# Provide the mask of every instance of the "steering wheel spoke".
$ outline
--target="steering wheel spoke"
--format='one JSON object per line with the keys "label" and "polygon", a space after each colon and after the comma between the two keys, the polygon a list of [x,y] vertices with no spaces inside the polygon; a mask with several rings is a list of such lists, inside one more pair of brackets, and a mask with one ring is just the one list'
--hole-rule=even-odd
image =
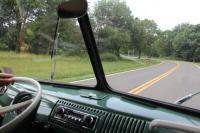
{"label": "steering wheel spoke", "polygon": [[28,106],[32,103],[32,99],[22,102],[12,105],[3,107],[0,107],[0,114],[2,114],[13,111],[23,108]]}

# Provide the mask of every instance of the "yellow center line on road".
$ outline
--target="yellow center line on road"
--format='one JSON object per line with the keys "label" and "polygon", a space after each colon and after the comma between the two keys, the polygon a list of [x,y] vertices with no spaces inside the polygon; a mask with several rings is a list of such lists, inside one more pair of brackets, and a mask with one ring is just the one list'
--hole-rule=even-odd
{"label": "yellow center line on road", "polygon": [[129,92],[129,93],[134,94],[136,95],[140,93],[149,87],[153,85],[161,80],[166,77],[170,75],[171,74],[180,67],[180,64],[176,64],[176,66],[175,66],[164,73],[156,77],[149,81],[148,81],[141,85],[135,88],[130,91]]}

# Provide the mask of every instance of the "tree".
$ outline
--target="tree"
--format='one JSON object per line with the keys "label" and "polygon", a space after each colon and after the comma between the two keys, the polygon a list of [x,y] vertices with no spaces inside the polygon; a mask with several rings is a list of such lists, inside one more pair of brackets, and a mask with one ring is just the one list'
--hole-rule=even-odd
{"label": "tree", "polygon": [[26,49],[25,42],[25,34],[27,27],[27,23],[29,23],[38,19],[38,15],[39,16],[45,12],[44,8],[46,3],[44,2],[46,1],[34,0],[28,0],[30,1],[24,0],[16,0],[16,4],[13,5],[16,10],[17,18],[16,16],[16,21],[19,32],[19,49],[18,47],[19,52],[25,52],[27,48]]}
{"label": "tree", "polygon": [[132,26],[133,18],[130,10],[124,1],[118,0],[101,0],[96,3],[95,6],[93,13],[91,13],[94,27],[95,35],[97,39],[98,48],[99,47],[105,51],[114,53],[115,55],[120,56],[120,51],[126,51],[128,47],[128,43],[130,42],[129,27],[131,24]]}
{"label": "tree", "polygon": [[129,8],[126,4],[125,1],[117,0],[101,0],[96,3],[94,11],[95,20],[97,24],[95,24],[99,27],[97,28],[101,28],[107,25],[108,25],[119,28],[128,29],[130,28],[128,27],[132,24],[133,18],[131,14],[131,12]]}
{"label": "tree", "polygon": [[140,58],[142,53],[142,52],[151,57],[153,53],[151,52],[153,51],[152,46],[154,43],[156,39],[157,35],[157,24],[152,20],[144,19],[146,20],[140,20],[137,18],[135,18],[133,24],[131,28],[130,26],[131,32],[131,40],[132,40],[130,45],[130,49],[134,49],[138,54],[138,58]]}
{"label": "tree", "polygon": [[129,35],[125,30],[118,28],[110,26],[106,26],[105,28],[100,31],[99,35],[101,39],[101,44],[100,42],[101,47],[101,51],[108,52],[110,52],[114,54],[119,57],[120,55],[120,50],[126,50],[128,46],[128,44],[130,41],[130,37]]}
{"label": "tree", "polygon": [[[12,0],[4,1],[2,0],[1,3],[1,18],[4,18],[2,23],[5,30],[6,28],[7,32],[11,31],[16,31],[14,37],[17,40],[13,40],[13,42],[18,42],[18,45],[14,44],[18,47],[15,47],[18,52],[23,51],[25,51],[25,42],[24,37],[25,39],[25,34],[27,26],[27,24],[31,22],[36,20],[38,15],[41,14],[43,14],[45,10],[44,9],[44,5],[46,1],[34,0],[28,0],[30,1],[24,0]],[[9,32],[8,36],[11,35]],[[14,30],[9,30],[12,29],[13,29],[14,27]],[[14,32],[10,32],[12,33]]]}
{"label": "tree", "polygon": [[159,31],[158,30],[156,39],[154,43],[154,48],[152,49],[156,49],[157,54],[156,52],[156,54],[159,56],[172,56],[174,53],[174,48],[172,44],[174,37],[174,33],[171,31]]}
{"label": "tree", "polygon": [[[8,47],[9,50],[15,50],[19,52],[24,52],[23,51],[35,53],[39,54],[40,53],[44,54],[45,53],[49,53],[49,49],[53,42],[54,35],[57,16],[56,12],[57,6],[61,1],[61,0],[42,1],[38,0],[33,0],[29,1],[19,0],[14,1],[12,0],[2,1],[0,7],[1,5],[0,12],[0,18],[2,18],[0,21],[2,22],[0,26],[1,30],[0,31],[0,39],[2,46]],[[73,41],[80,41],[80,35],[72,33],[79,31],[78,27],[74,21],[69,20],[62,23],[61,36],[64,41],[72,42]]]}
{"label": "tree", "polygon": [[146,36],[146,44],[143,45],[146,45],[145,48],[144,52],[146,52],[144,53],[150,57],[152,56],[153,47],[152,46],[154,43],[156,39],[157,35],[157,24],[152,20],[145,19],[141,21],[141,22],[144,27],[144,29],[146,33],[145,32]]}
{"label": "tree", "polygon": [[190,37],[192,32],[193,26],[188,24],[183,24],[181,25],[177,25],[179,26],[175,27],[174,32],[176,32],[176,36],[175,36],[173,41],[173,45],[175,49],[175,56],[179,58],[184,60],[191,61],[193,60],[193,55],[195,47],[195,41]]}
{"label": "tree", "polygon": [[138,58],[140,59],[142,51],[143,50],[144,50],[146,46],[147,40],[146,32],[143,24],[140,20],[136,18],[131,29],[131,43],[129,47],[132,49],[133,49],[138,52]]}

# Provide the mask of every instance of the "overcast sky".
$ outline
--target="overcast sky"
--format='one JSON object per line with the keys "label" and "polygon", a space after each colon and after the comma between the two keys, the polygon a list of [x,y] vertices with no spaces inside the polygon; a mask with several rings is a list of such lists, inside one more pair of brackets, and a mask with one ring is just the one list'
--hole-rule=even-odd
{"label": "overcast sky", "polygon": [[[182,23],[187,23],[196,24],[200,23],[200,0],[125,0],[130,8],[134,17],[137,17],[141,19],[145,19],[146,18],[154,20],[158,25],[159,28],[163,30],[171,29],[176,25]],[[91,3],[90,4],[98,0],[87,0]]]}

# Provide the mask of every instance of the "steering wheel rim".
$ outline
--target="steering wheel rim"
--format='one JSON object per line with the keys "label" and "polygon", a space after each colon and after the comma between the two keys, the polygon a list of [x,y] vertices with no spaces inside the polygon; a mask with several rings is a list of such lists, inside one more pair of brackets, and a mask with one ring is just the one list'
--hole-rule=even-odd
{"label": "steering wheel rim", "polygon": [[[13,77],[14,81],[16,82],[20,82],[29,83],[34,86],[37,90],[37,94],[35,96],[32,100],[28,100],[28,103],[27,101],[20,103],[5,107],[4,108],[4,109],[1,109],[1,106],[0,109],[0,113],[1,111],[4,113],[5,113],[5,111],[2,111],[2,110],[3,110],[9,109],[6,112],[11,112],[10,111],[10,108],[12,108],[11,110],[15,110],[21,107],[27,106],[27,107],[22,113],[18,115],[13,119],[7,123],[1,126],[0,129],[0,133],[5,133],[11,130],[17,126],[19,122],[20,123],[22,121],[31,114],[34,109],[36,108],[40,101],[41,100],[42,92],[40,84],[35,80],[31,78],[23,77]],[[15,107],[16,105],[18,106],[16,107]],[[19,104],[20,107],[18,107]],[[23,104],[24,103],[26,104]],[[21,105],[22,104],[24,105]]]}

